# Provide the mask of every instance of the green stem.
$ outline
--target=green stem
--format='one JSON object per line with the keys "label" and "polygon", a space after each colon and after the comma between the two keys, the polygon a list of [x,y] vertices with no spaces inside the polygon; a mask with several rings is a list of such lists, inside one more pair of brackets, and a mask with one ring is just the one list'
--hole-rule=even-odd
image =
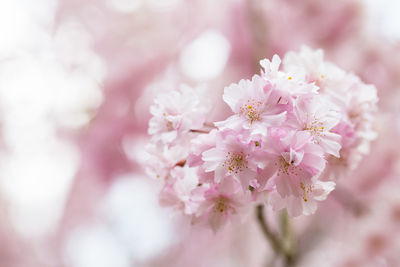
{"label": "green stem", "polygon": [[273,249],[276,254],[281,254],[283,250],[282,244],[280,240],[278,238],[269,228],[265,220],[263,211],[264,205],[260,204],[259,206],[258,204],[256,208],[257,212],[257,218],[261,228],[265,236],[269,241]]}
{"label": "green stem", "polygon": [[284,254],[285,262],[286,266],[293,266],[295,262],[296,251],[294,238],[290,223],[289,217],[287,212],[285,208],[281,213],[280,220],[281,229],[283,241],[282,241],[284,249]]}
{"label": "green stem", "polygon": [[290,221],[286,210],[283,210],[281,214],[280,221],[282,236],[280,239],[276,234],[271,231],[266,222],[263,211],[264,205],[260,204],[262,205],[257,205],[256,209],[257,213],[257,219],[262,230],[265,236],[269,242],[276,255],[281,255],[284,259],[286,267],[294,266],[295,262],[296,256],[295,244],[294,239],[290,225]]}

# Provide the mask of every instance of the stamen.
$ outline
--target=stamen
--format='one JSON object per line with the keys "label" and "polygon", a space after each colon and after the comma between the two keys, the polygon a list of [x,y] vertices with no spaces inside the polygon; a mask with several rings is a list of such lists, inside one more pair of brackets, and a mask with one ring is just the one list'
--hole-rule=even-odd
{"label": "stamen", "polygon": [[307,193],[309,193],[313,192],[314,187],[311,185],[310,185],[306,187],[303,182],[300,182],[300,188],[302,189],[303,193],[303,200],[306,202],[308,202]]}
{"label": "stamen", "polygon": [[216,200],[216,204],[214,206],[214,211],[222,213],[229,208],[229,206],[227,202],[228,202],[224,197],[220,197]]}
{"label": "stamen", "polygon": [[279,176],[283,174],[288,175],[293,175],[298,176],[300,171],[304,170],[301,167],[297,166],[294,165],[294,161],[293,160],[290,162],[289,163],[281,156],[278,162],[275,162],[275,165],[279,167],[278,168],[277,176]]}
{"label": "stamen", "polygon": [[228,152],[225,162],[221,165],[224,167],[227,167],[229,174],[237,174],[243,170],[248,168],[248,161],[245,159],[250,155],[245,155],[243,152],[235,153]]}
{"label": "stamen", "polygon": [[257,121],[261,120],[261,114],[262,114],[264,110],[264,106],[262,102],[261,101],[257,101],[254,99],[249,99],[246,104],[243,105],[240,109],[239,115],[240,114],[244,116],[252,123],[255,121]]}
{"label": "stamen", "polygon": [[303,192],[303,196],[304,194],[303,198],[306,203],[308,201],[305,187],[303,183],[304,182],[300,182],[300,186]]}
{"label": "stamen", "polygon": [[306,124],[303,129],[304,130],[309,131],[313,137],[313,141],[319,144],[320,142],[320,138],[325,136],[324,130],[325,130],[324,124],[321,121],[320,123],[316,117],[314,117],[313,121],[307,126]]}
{"label": "stamen", "polygon": [[163,113],[163,115],[166,125],[168,131],[170,131],[174,130],[173,123],[166,118],[168,114],[167,113]]}

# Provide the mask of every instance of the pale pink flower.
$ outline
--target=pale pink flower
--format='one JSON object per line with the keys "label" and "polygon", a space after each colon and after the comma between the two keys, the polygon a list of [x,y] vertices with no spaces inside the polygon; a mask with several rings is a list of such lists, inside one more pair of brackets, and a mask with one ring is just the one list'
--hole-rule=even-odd
{"label": "pale pink flower", "polygon": [[195,89],[187,86],[181,86],[179,91],[177,90],[161,94],[154,100],[155,104],[151,106],[150,111],[153,116],[149,123],[148,133],[153,136],[154,141],[161,141],[166,144],[170,144],[183,134],[188,132],[191,130],[201,129],[203,127],[208,109],[204,104],[200,102],[200,99]]}
{"label": "pale pink flower", "polygon": [[274,169],[274,173],[268,182],[268,186],[271,190],[275,188],[282,197],[286,197],[293,195],[297,197],[301,197],[302,185],[307,184],[313,178],[321,173],[325,166],[324,154],[322,148],[313,142],[311,134],[305,131],[290,131],[283,137],[279,136],[275,133],[271,133],[271,137],[267,144],[269,148],[268,154],[268,164],[266,168]]}
{"label": "pale pink flower", "polygon": [[160,193],[160,200],[161,204],[168,206],[172,206],[181,211],[185,214],[194,214],[198,206],[198,200],[197,196],[192,195],[192,191],[197,188],[199,184],[199,180],[197,176],[197,168],[190,168],[186,165],[183,167],[178,166],[171,170],[170,174],[171,176]]}
{"label": "pale pink flower", "polygon": [[[324,61],[323,56],[323,50],[318,50],[314,51],[307,47],[302,47],[300,52],[291,52],[287,53],[284,59],[284,70],[290,72],[297,72],[301,77],[309,82],[313,82],[320,87],[319,93],[325,95],[331,107],[333,104],[339,112],[339,122],[329,131],[341,136],[340,144],[341,148],[339,155],[340,159],[330,158],[326,175],[334,178],[339,174],[355,168],[363,157],[369,152],[370,142],[377,136],[372,126],[373,118],[375,114],[377,101],[378,101],[376,88],[374,86],[365,84],[357,77],[351,73],[347,73],[330,62]],[[328,153],[337,157],[338,148],[337,143]]]}
{"label": "pale pink flower", "polygon": [[199,166],[203,164],[204,162],[202,159],[202,154],[203,152],[212,148],[215,147],[216,143],[216,139],[219,137],[218,132],[215,128],[208,133],[206,134],[201,134],[191,140],[190,147],[189,155],[187,159],[187,162],[191,167],[195,166]]}
{"label": "pale pink flower", "polygon": [[144,158],[143,160],[146,164],[146,171],[149,176],[159,179],[166,180],[170,177],[170,171],[176,166],[182,164],[187,157],[188,153],[187,148],[183,145],[179,145],[168,148],[167,146],[160,146],[154,143],[149,143],[146,147],[146,151],[143,156]]}
{"label": "pale pink flower", "polygon": [[314,143],[319,145],[323,148],[324,152],[339,158],[339,151],[341,148],[340,142],[341,138],[339,134],[332,132],[332,128],[336,126],[340,121],[341,115],[329,101],[324,97],[320,95],[314,95],[307,97],[301,97],[296,99],[293,112],[294,118],[293,123],[295,128],[301,130],[309,132],[311,135]]}
{"label": "pale pink flower", "polygon": [[250,201],[250,192],[242,190],[240,185],[235,179],[229,178],[231,179],[226,179],[220,183],[212,185],[204,194],[204,199],[201,203],[193,220],[196,223],[200,222],[207,223],[215,233],[230,220],[236,219],[242,217],[248,212],[248,205]]}
{"label": "pale pink flower", "polygon": [[244,189],[247,189],[249,185],[249,181],[255,178],[257,174],[258,163],[253,144],[248,142],[247,143],[248,137],[232,132],[222,132],[216,139],[216,146],[202,153],[202,159],[205,163],[203,165],[205,172],[214,172],[214,181],[218,183],[225,179],[227,177],[231,176],[241,183]]}
{"label": "pale pink flower", "polygon": [[285,113],[282,106],[278,104],[279,100],[279,95],[273,90],[272,86],[269,82],[257,75],[254,75],[252,80],[242,80],[237,84],[232,84],[224,89],[223,99],[230,107],[235,114],[224,121],[214,123],[220,130],[228,129],[239,130],[243,128],[246,129],[251,129],[253,134],[266,134],[265,128],[272,125],[277,126],[281,125],[286,120]]}
{"label": "pale pink flower", "polygon": [[[374,86],[365,84],[357,77],[349,73],[344,80],[342,90],[331,90],[327,92],[332,100],[343,112],[343,116],[340,123],[331,130],[342,136],[339,164],[329,164],[333,166],[338,165],[341,170],[339,172],[343,174],[350,170],[354,170],[358,165],[362,158],[370,152],[370,144],[377,136],[375,129],[373,128],[374,118],[376,113],[378,100],[376,88]],[[331,159],[330,161],[337,162],[336,160]]]}
{"label": "pale pink flower", "polygon": [[212,129],[208,134],[201,134],[191,140],[189,154],[186,163],[191,167],[197,167],[197,172],[199,179],[199,183],[209,183],[214,181],[215,177],[214,172],[205,172],[204,162],[202,158],[202,154],[203,152],[213,148],[216,146],[217,138],[220,138],[220,135],[216,129]]}
{"label": "pale pink flower", "polygon": [[278,95],[278,102],[282,104],[282,103],[286,103],[291,102],[299,96],[312,94],[316,94],[319,88],[313,83],[306,81],[303,76],[297,73],[297,71],[292,72],[280,71],[281,60],[278,55],[274,55],[272,61],[265,59],[261,60],[260,64],[263,68],[261,76],[271,84],[272,88],[276,90]]}
{"label": "pale pink flower", "polygon": [[302,46],[299,52],[287,52],[283,60],[283,67],[284,71],[290,73],[297,78],[304,80],[309,83],[314,83],[323,90],[327,87],[340,87],[340,81],[344,79],[345,75],[345,72],[330,62],[324,61],[324,52],[320,49],[316,50],[312,50],[306,46]]}
{"label": "pale pink flower", "polygon": [[310,215],[314,213],[317,209],[317,201],[322,201],[326,199],[328,195],[335,187],[335,182],[311,181],[305,182],[300,182],[300,187],[297,188],[298,193],[283,197],[276,191],[270,193],[268,203],[272,206],[275,211],[286,208],[290,216],[295,217],[301,215]]}

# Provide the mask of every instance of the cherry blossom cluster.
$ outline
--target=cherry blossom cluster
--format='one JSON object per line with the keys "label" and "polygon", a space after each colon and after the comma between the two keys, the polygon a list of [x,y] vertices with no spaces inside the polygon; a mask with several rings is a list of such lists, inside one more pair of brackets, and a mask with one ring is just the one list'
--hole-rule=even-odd
{"label": "cherry blossom cluster", "polygon": [[215,122],[207,120],[212,117],[210,106],[194,87],[183,86],[176,90],[159,95],[151,109],[152,117],[149,124],[149,133],[152,137],[147,150],[149,155],[147,167],[149,173],[164,182],[160,197],[162,203],[176,208],[191,217],[192,221],[208,224],[215,231],[234,217],[242,218],[254,204],[266,203],[276,210],[286,208],[290,216],[309,215],[317,210],[317,201],[323,201],[335,187],[335,181],[356,167],[363,155],[368,153],[370,142],[376,137],[372,124],[377,102],[377,92],[374,86],[365,84],[355,75],[344,71],[332,63],[324,61],[322,50],[315,51],[303,46],[300,52],[288,52],[282,60],[277,54],[271,60],[265,59],[260,62],[262,70],[260,75],[254,75],[251,80],[242,80],[225,88],[222,97],[233,113],[224,120]]}

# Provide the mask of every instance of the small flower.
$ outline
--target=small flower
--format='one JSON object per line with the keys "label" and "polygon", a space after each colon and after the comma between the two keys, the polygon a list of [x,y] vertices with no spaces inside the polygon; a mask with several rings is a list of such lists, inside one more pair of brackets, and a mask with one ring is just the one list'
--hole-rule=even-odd
{"label": "small flower", "polygon": [[257,162],[252,144],[248,142],[246,137],[233,132],[227,132],[221,134],[220,138],[217,138],[216,147],[203,152],[202,159],[204,162],[204,166],[205,172],[214,172],[214,182],[221,182],[226,177],[232,176],[233,177],[242,183],[243,188],[247,189],[249,185],[249,181],[257,176]]}
{"label": "small flower", "polygon": [[167,206],[172,206],[186,214],[194,214],[198,206],[198,202],[197,198],[193,197],[192,191],[197,188],[199,183],[196,168],[189,168],[186,164],[184,167],[176,166],[170,173],[171,177],[165,185],[160,194],[160,203]]}
{"label": "small flower", "polygon": [[269,203],[273,208],[274,210],[278,210],[286,208],[290,216],[295,217],[301,215],[310,215],[316,212],[317,206],[317,201],[322,201],[326,199],[328,195],[335,187],[335,182],[328,182],[316,181],[313,183],[312,181],[306,182],[300,181],[297,188],[298,190],[297,194],[294,194],[289,196],[283,197],[277,192],[271,192],[269,198]]}
{"label": "small flower", "polygon": [[300,182],[310,180],[322,172],[325,166],[325,161],[323,157],[323,150],[317,145],[312,142],[312,137],[308,132],[302,131],[297,132],[291,131],[283,138],[278,139],[273,137],[269,140],[270,148],[268,159],[268,164],[266,168],[270,168],[274,170],[272,177],[268,180],[268,187],[271,189],[275,188],[282,197],[286,197],[292,195],[298,196]]}
{"label": "small flower", "polygon": [[235,219],[235,217],[243,217],[248,211],[247,205],[250,203],[250,192],[243,192],[240,185],[233,178],[227,179],[220,183],[212,185],[204,194],[204,200],[200,202],[198,210],[194,219],[195,224],[202,221],[210,225],[210,226],[215,233],[229,221]]}
{"label": "small flower", "polygon": [[273,126],[279,126],[286,120],[286,113],[281,105],[279,105],[279,97],[273,89],[270,83],[260,77],[261,76],[256,75],[250,80],[242,80],[237,84],[232,84],[228,87],[225,88],[223,98],[235,114],[224,121],[214,123],[220,130],[229,129],[235,130],[246,129],[251,129],[253,134],[266,134],[266,127]]}
{"label": "small flower", "polygon": [[149,176],[159,179],[164,181],[169,179],[171,170],[178,164],[187,157],[187,150],[184,144],[171,147],[170,148],[166,146],[161,147],[153,143],[149,143],[151,144],[147,144],[146,149],[143,160],[146,164],[146,171]]}
{"label": "small flower", "polygon": [[290,72],[279,70],[281,64],[281,60],[278,55],[274,55],[271,63],[268,59],[261,60],[260,64],[263,68],[262,74],[261,76],[271,84],[274,89],[278,92],[279,100],[280,103],[286,103],[291,102],[299,96],[309,95],[317,93],[319,89],[314,83],[306,81],[303,76],[303,71],[296,69]]}
{"label": "small flower", "polygon": [[341,141],[341,136],[331,130],[340,122],[340,113],[334,109],[334,108],[323,96],[315,95],[317,96],[302,97],[298,98],[295,102],[293,113],[295,118],[293,121],[294,127],[300,130],[306,131],[311,134],[313,142],[321,146],[325,152],[339,158],[340,156],[339,152],[341,148],[340,139]]}
{"label": "small flower", "polygon": [[180,91],[173,91],[159,95],[155,100],[155,104],[151,106],[150,111],[153,116],[149,123],[148,133],[153,136],[154,140],[167,144],[171,144],[178,138],[191,130],[201,129],[205,121],[205,117],[208,110],[206,106],[200,103],[200,99],[196,92],[196,90],[187,86],[181,86]]}
{"label": "small flower", "polygon": [[345,72],[333,64],[324,60],[324,52],[320,49],[314,51],[306,46],[302,46],[299,52],[288,52],[285,56],[283,60],[283,68],[285,72],[291,73],[295,73],[296,76],[308,83],[314,83],[323,90],[335,83],[330,82],[334,80],[340,84],[340,81],[345,77]]}

